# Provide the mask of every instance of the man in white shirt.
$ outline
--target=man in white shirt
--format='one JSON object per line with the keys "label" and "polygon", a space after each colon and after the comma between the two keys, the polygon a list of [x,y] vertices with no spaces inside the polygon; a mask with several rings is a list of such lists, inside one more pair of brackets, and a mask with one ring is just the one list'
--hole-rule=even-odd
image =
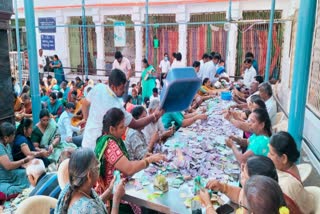
{"label": "man in white shirt", "polygon": [[168,56],[168,55],[166,52],[164,55],[164,59],[162,60],[161,61],[159,65],[160,70],[161,68],[161,73],[163,76],[164,79],[166,75],[170,69],[170,62]]}
{"label": "man in white shirt", "polygon": [[182,61],[182,55],[179,51],[177,54],[176,52],[176,61],[173,61],[172,66],[171,64],[171,68],[178,68],[185,67],[185,66]]}
{"label": "man in white shirt", "polygon": [[161,86],[163,86],[163,79],[165,79],[168,72],[169,72],[170,68],[170,63],[168,55],[168,53],[165,53],[164,55],[164,59],[162,60],[161,61],[159,65],[160,70],[161,69],[160,73],[161,71],[161,75],[160,82]]}
{"label": "man in white shirt", "polygon": [[[68,103],[67,102],[65,111],[63,112],[59,118],[57,125],[61,136],[61,140],[67,142],[73,143],[75,144],[79,147],[81,146],[82,136],[77,136],[73,137],[73,133],[79,133],[81,129],[80,130],[80,126],[76,127],[71,125],[71,120],[74,115],[75,107],[76,106],[72,103]],[[84,122],[79,122],[81,123],[80,125]]]}
{"label": "man in white shirt", "polygon": [[209,79],[213,85],[215,83],[217,79],[215,77],[216,72],[216,68],[212,59],[212,56],[209,56],[209,61],[205,63],[204,68],[202,75],[202,82],[205,78],[209,78]]}
{"label": "man in white shirt", "polygon": [[160,102],[160,97],[158,92],[158,88],[153,88],[153,93],[150,97],[150,102],[154,99],[158,99]]}
{"label": "man in white shirt", "polygon": [[273,94],[271,85],[269,83],[265,82],[259,85],[259,94],[262,100],[265,102],[267,109],[272,125],[275,125],[275,122],[277,110],[277,105],[275,99],[273,98]]}
{"label": "man in white shirt", "polygon": [[97,138],[102,135],[103,122],[103,118],[106,112],[110,109],[115,107],[120,109],[124,112],[125,116],[125,125],[131,128],[136,129],[141,128],[147,125],[151,122],[155,122],[159,119],[163,112],[157,110],[151,115],[147,117],[137,120],[133,119],[131,114],[126,111],[123,106],[123,102],[121,98],[125,91],[125,85],[127,81],[125,73],[118,69],[114,69],[111,73],[109,79],[109,86],[102,84],[98,84],[89,92],[87,97],[82,101],[82,110],[84,119],[87,120],[82,143],[82,147],[86,147],[90,148],[94,150],[96,143]]}
{"label": "man in white shirt", "polygon": [[256,71],[252,65],[252,59],[248,58],[244,60],[244,66],[246,69],[244,72],[243,79],[243,83],[245,86],[245,87],[249,88],[252,82],[256,80],[253,78],[257,75]]}
{"label": "man in white shirt", "polygon": [[38,55],[39,71],[39,81],[41,81],[43,79],[44,75],[44,68],[46,65],[46,59],[43,54],[43,49],[39,49],[38,54],[40,55]]}
{"label": "man in white shirt", "polygon": [[132,70],[130,62],[126,57],[124,57],[120,51],[116,51],[115,55],[115,59],[113,63],[112,70],[117,69],[122,70],[125,74],[127,79],[127,83],[125,86],[125,92],[123,98],[123,100],[127,100],[126,99],[128,95],[128,91],[130,83],[130,78],[132,74]]}

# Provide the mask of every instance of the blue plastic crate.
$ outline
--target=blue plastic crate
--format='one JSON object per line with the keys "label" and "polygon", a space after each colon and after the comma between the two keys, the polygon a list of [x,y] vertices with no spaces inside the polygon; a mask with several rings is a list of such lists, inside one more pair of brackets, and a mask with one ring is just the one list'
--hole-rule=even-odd
{"label": "blue plastic crate", "polygon": [[185,67],[183,68],[175,68],[169,71],[165,80],[164,81],[164,85],[160,95],[160,107],[167,112],[174,112],[186,110],[190,106],[195,95],[199,89],[201,84],[201,80],[197,76],[195,71],[193,67]]}
{"label": "blue plastic crate", "polygon": [[221,92],[221,99],[224,100],[231,100],[232,99],[232,95],[230,91],[223,91],[225,92]]}

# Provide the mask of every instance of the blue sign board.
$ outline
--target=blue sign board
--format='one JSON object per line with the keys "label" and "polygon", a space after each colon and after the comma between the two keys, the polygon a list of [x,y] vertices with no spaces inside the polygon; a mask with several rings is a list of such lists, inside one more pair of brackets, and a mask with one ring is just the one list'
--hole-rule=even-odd
{"label": "blue sign board", "polygon": [[53,35],[41,35],[41,48],[44,50],[55,50],[55,36]]}
{"label": "blue sign board", "polygon": [[53,17],[44,17],[42,18],[38,18],[38,24],[40,33],[56,33],[56,19]]}
{"label": "blue sign board", "polygon": [[11,13],[13,12],[12,5],[12,1],[6,0],[0,0],[0,11],[2,12]]}

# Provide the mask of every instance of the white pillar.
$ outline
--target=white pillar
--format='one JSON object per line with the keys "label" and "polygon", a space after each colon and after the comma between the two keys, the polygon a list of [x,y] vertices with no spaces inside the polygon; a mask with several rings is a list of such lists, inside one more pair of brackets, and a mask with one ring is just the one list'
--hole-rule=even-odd
{"label": "white pillar", "polygon": [[[233,23],[231,24],[230,22],[230,26],[228,34],[227,45],[228,49],[226,53],[226,69],[228,73],[230,76],[234,76],[236,71],[236,62],[237,52],[238,32],[238,25]],[[240,8],[240,3],[238,2],[232,2],[231,19],[234,20],[238,20],[242,18],[242,12]],[[228,20],[229,9],[229,7],[226,13],[226,19]]]}
{"label": "white pillar", "polygon": [[[135,33],[135,56],[136,54],[135,63],[135,70],[140,72],[141,70],[142,72],[142,61],[143,43],[143,36],[142,27],[140,26],[136,26],[134,27]],[[136,24],[141,24],[141,22],[133,22]]]}
{"label": "white pillar", "polygon": [[[68,40],[69,40],[68,35],[68,28],[66,27],[58,27],[56,28],[55,41],[55,49],[56,53],[59,57],[64,67],[70,67],[70,62]],[[57,11],[56,22],[57,25],[67,25],[68,21],[68,18],[64,16],[62,12],[61,11]],[[68,69],[65,69],[65,73],[68,73],[72,70]]]}
{"label": "white pillar", "polygon": [[187,24],[185,23],[189,22],[190,18],[190,16],[187,11],[185,5],[180,5],[182,6],[178,6],[178,10],[181,10],[177,13],[176,14],[176,22],[179,23],[179,43],[178,50],[182,55],[182,61],[185,66],[187,62]]}
{"label": "white pillar", "polygon": [[226,53],[226,71],[228,72],[229,76],[234,76],[235,74],[236,66],[237,48],[237,43],[238,33],[237,24],[230,24],[230,27],[228,35],[228,49]]}
{"label": "white pillar", "polygon": [[135,36],[135,71],[136,71],[140,73],[142,70],[142,66],[143,48],[143,29],[141,25],[144,20],[144,16],[141,12],[140,8],[138,7],[134,7],[133,10],[132,16],[131,18],[134,23],[137,26],[134,26]]}
{"label": "white pillar", "polygon": [[105,27],[101,26],[104,22],[104,17],[99,15],[95,15],[94,17],[93,15],[93,21],[95,24],[96,39],[96,43],[97,47],[96,46],[97,51],[96,68],[97,69],[104,69],[102,70],[97,70],[97,75],[105,75],[106,73],[104,70],[106,69],[105,62],[105,53],[104,34],[104,28]]}

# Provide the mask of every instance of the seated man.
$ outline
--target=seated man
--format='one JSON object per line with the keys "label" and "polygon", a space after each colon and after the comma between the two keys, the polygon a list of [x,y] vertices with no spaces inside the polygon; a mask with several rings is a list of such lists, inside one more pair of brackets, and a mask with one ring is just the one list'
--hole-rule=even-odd
{"label": "seated man", "polygon": [[158,92],[158,88],[153,88],[152,92],[154,93],[150,96],[150,102],[154,99],[159,99],[160,101],[160,97]]}
{"label": "seated man", "polygon": [[267,109],[272,125],[272,126],[275,125],[276,120],[277,106],[275,99],[273,97],[273,93],[272,88],[270,84],[266,82],[259,84],[259,94],[262,100],[265,102]]}
{"label": "seated man", "polygon": [[[72,117],[73,118],[75,110],[75,105],[72,103],[68,103],[67,102],[65,111],[62,113],[58,121],[57,125],[61,135],[61,140],[63,141],[70,142],[75,144],[79,147],[81,146],[82,136],[77,136],[73,137],[74,132],[75,133],[79,133],[81,131],[80,126],[74,127],[76,126],[72,126],[71,121]],[[85,122],[83,121],[82,121],[80,125]]]}
{"label": "seated man", "polygon": [[46,173],[46,170],[43,162],[39,159],[34,159],[28,166],[26,169],[26,173],[29,181],[30,183],[34,188],[30,194],[29,197],[36,195],[43,195],[52,197],[58,199],[61,190],[59,186],[58,181],[57,174],[55,173]]}
{"label": "seated man", "polygon": [[255,69],[252,65],[253,62],[252,59],[248,58],[246,59],[245,59],[244,63],[244,67],[246,68],[243,75],[243,83],[245,87],[249,88],[251,83],[255,80],[254,78],[257,74],[257,73]]}

